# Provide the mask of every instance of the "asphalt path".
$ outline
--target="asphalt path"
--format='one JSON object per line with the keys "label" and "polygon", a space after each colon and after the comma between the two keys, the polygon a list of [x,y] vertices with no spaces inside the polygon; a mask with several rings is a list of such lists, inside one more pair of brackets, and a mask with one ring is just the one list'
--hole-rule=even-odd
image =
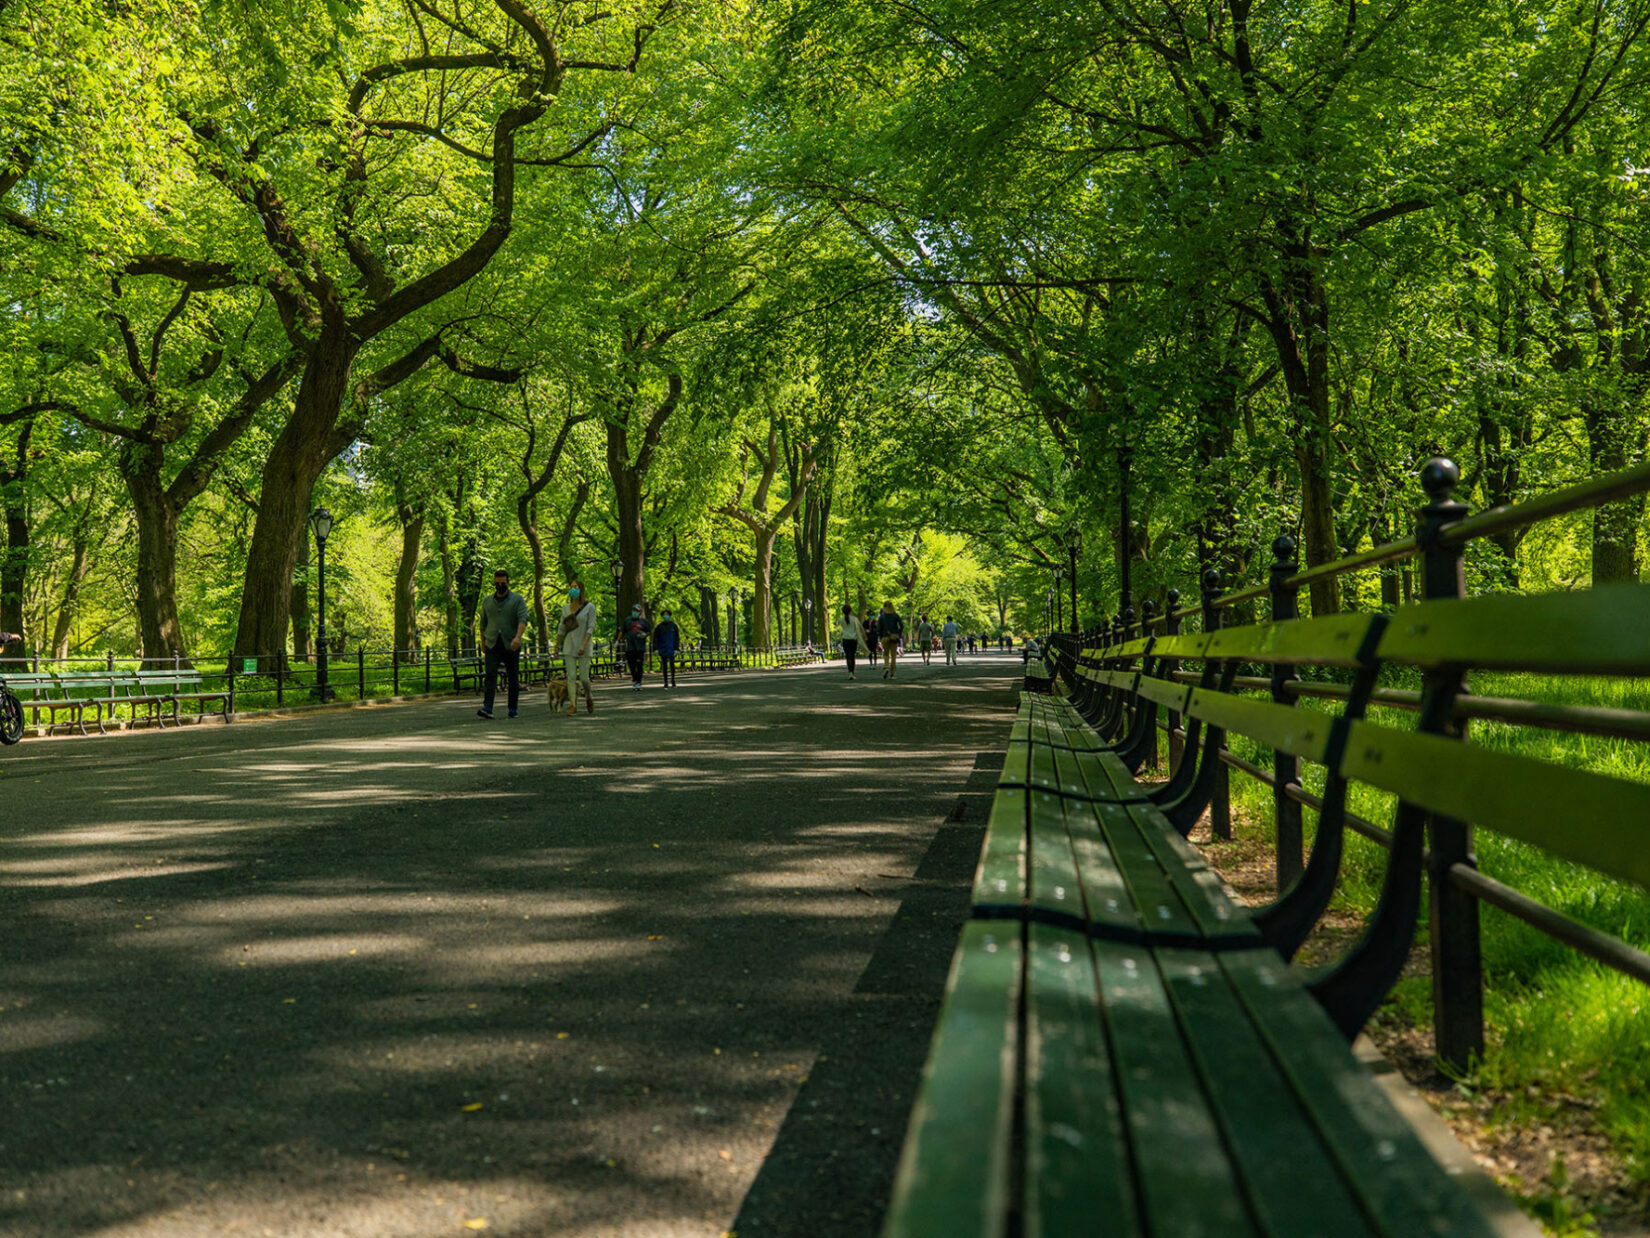
{"label": "asphalt path", "polygon": [[412,1238],[483,1231],[505,1235],[870,1235],[876,1232],[956,934],[1016,696],[1019,658],[978,654],[952,669],[907,660],[892,683],[872,671],[849,683],[839,666],[683,678],[676,692],[598,684],[596,713],[567,719],[532,694],[516,720],[479,721],[470,697],[91,739],[31,741],[0,753],[0,1235],[117,1238],[241,1235]]}

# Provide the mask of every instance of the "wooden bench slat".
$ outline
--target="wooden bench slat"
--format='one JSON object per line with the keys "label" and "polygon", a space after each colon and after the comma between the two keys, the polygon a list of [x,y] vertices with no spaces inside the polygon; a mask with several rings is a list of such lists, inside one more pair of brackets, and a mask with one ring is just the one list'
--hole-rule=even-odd
{"label": "wooden bench slat", "polygon": [[1219,1129],[1210,1113],[1160,976],[1148,949],[1091,940],[1117,1072],[1117,1080],[1148,1232],[1180,1238],[1230,1238],[1257,1234]]}
{"label": "wooden bench slat", "polygon": [[1220,879],[1201,854],[1174,829],[1155,807],[1148,804],[1127,805],[1130,820],[1211,948],[1227,949],[1261,944],[1259,932],[1246,911],[1228,897]]}
{"label": "wooden bench slat", "polygon": [[1151,939],[1189,943],[1200,942],[1203,937],[1199,923],[1186,906],[1178,891],[1135,824],[1125,804],[1093,803],[1096,827],[1104,838],[1129,889],[1144,932]]}
{"label": "wooden bench slat", "polygon": [[1093,804],[1068,799],[1061,804],[1072,854],[1075,861],[1089,920],[1088,931],[1120,940],[1144,940],[1144,930],[1134,893],[1123,873],[1117,857],[1099,824]]}
{"label": "wooden bench slat", "polygon": [[1412,1128],[1348,1050],[1344,1039],[1283,962],[1268,951],[1223,953],[1217,960],[1281,1070],[1290,1076],[1296,1091],[1313,1115],[1314,1123],[1383,1234],[1396,1238],[1426,1235],[1454,1238],[1491,1238],[1496,1229],[1427,1152]]}
{"label": "wooden bench slat", "polygon": [[1321,763],[1327,756],[1332,716],[1314,709],[1294,707],[1199,687],[1192,691],[1184,713],[1211,725],[1233,731],[1273,749]]}
{"label": "wooden bench slat", "polygon": [[1222,629],[1208,635],[1203,657],[1269,663],[1298,662],[1345,667],[1355,667],[1372,625],[1379,621],[1379,615],[1356,613]]}
{"label": "wooden bench slat", "polygon": [[1650,614],[1650,585],[1601,585],[1585,591],[1531,596],[1491,596],[1413,604],[1393,612],[1377,651],[1382,659],[1419,667],[1454,665],[1575,675],[1650,675],[1650,640],[1645,639],[1646,616]]}
{"label": "wooden bench slat", "polygon": [[[1613,876],[1650,887],[1650,840],[1650,786],[1492,750],[1440,736],[1399,731],[1362,721],[1352,722],[1339,770],[1345,775],[1389,791],[1434,812],[1473,823]],[[1573,811],[1578,804],[1588,805],[1586,813]]]}
{"label": "wooden bench slat", "polygon": [[935,1033],[906,1140],[884,1229],[885,1238],[999,1238],[1004,1232],[1012,1182],[1011,1139],[1018,1074],[1020,989],[1023,957],[1020,925],[978,920],[965,924],[948,983],[946,1003]]}
{"label": "wooden bench slat", "polygon": [[1028,792],[1023,788],[1004,787],[994,797],[972,895],[975,915],[1023,915],[1026,888],[1027,804]]}
{"label": "wooden bench slat", "polygon": [[1354,1193],[1319,1137],[1313,1117],[1274,1060],[1214,956],[1202,951],[1161,949],[1154,956],[1201,1077],[1203,1087],[1265,1232],[1278,1238],[1315,1238],[1318,1234],[1343,1238],[1377,1238]]}
{"label": "wooden bench slat", "polygon": [[1084,895],[1084,886],[1066,822],[1064,801],[1036,791],[1029,794],[1030,805],[1027,868],[1027,902],[1033,914],[1054,923],[1065,923],[1081,930],[1087,925],[1090,913]]}
{"label": "wooden bench slat", "polygon": [[1025,1074],[1025,1175],[1022,1229],[1027,1238],[1056,1238],[1101,1231],[1114,1238],[1131,1238],[1140,1232],[1121,1115],[1091,954],[1087,942],[1077,933],[1034,923],[1029,929],[1026,971]]}

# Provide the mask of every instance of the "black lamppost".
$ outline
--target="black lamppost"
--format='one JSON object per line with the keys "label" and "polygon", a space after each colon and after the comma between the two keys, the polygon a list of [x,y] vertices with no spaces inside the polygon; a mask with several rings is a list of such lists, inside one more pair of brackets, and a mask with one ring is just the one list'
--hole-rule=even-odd
{"label": "black lamppost", "polygon": [[1055,631],[1063,631],[1063,594],[1060,588],[1062,574],[1062,569],[1055,568],[1053,588],[1055,614],[1054,619]]}
{"label": "black lamppost", "polygon": [[801,643],[806,647],[811,647],[814,631],[811,625],[811,612],[813,605],[812,597],[807,597],[803,599],[804,619],[804,638]]}
{"label": "black lamppost", "polygon": [[614,628],[615,634],[621,630],[623,617],[619,613],[621,584],[625,565],[621,559],[615,559],[610,566],[613,580],[614,606]]}
{"label": "black lamppost", "polygon": [[1067,529],[1067,541],[1069,560],[1069,577],[1070,605],[1072,621],[1071,627],[1075,633],[1079,627],[1077,596],[1077,558],[1080,533],[1074,521]]}
{"label": "black lamppost", "polygon": [[312,512],[310,520],[317,546],[318,570],[317,676],[316,695],[322,703],[332,698],[328,682],[328,651],[326,625],[325,556],[326,544],[334,523],[332,514],[324,506]]}

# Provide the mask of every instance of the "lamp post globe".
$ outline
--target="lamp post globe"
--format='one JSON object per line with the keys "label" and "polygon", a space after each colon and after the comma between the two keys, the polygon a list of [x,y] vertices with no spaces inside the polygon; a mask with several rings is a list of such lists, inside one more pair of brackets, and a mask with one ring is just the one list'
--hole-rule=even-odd
{"label": "lamp post globe", "polygon": [[318,614],[316,655],[317,661],[316,696],[322,703],[332,698],[328,679],[328,648],[326,628],[326,594],[325,555],[326,545],[335,520],[325,506],[317,508],[312,514],[309,521],[316,540],[318,576]]}

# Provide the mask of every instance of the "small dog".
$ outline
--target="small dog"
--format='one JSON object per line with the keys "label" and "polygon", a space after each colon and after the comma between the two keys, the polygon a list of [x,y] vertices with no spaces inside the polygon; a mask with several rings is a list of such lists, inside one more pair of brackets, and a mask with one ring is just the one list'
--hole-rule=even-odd
{"label": "small dog", "polygon": [[547,682],[547,690],[548,704],[552,710],[565,709],[569,701],[568,687],[567,680],[563,677],[552,677]]}

